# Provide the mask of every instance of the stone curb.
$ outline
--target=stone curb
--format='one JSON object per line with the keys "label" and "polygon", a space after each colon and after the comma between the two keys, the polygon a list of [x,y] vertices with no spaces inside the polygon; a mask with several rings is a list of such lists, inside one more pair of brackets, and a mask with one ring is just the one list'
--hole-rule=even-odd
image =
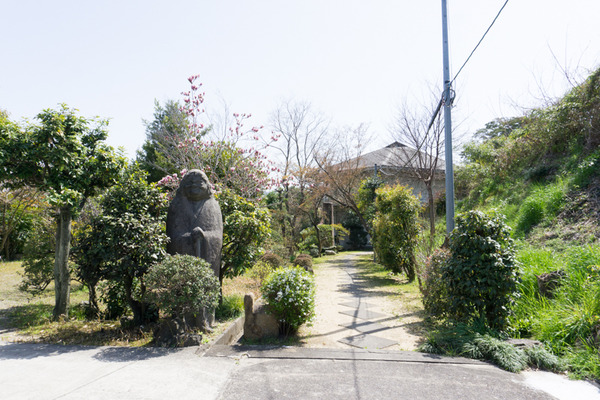
{"label": "stone curb", "polygon": [[245,318],[244,314],[235,320],[225,331],[210,344],[211,348],[214,345],[231,345],[235,343],[239,340],[243,333],[243,331]]}

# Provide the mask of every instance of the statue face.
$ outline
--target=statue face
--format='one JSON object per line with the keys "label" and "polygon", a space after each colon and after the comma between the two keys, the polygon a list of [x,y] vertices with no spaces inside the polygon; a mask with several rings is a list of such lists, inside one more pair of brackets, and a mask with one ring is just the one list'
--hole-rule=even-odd
{"label": "statue face", "polygon": [[183,182],[183,193],[189,200],[194,201],[198,201],[209,198],[211,194],[210,187],[206,178],[203,174],[193,173],[185,176]]}

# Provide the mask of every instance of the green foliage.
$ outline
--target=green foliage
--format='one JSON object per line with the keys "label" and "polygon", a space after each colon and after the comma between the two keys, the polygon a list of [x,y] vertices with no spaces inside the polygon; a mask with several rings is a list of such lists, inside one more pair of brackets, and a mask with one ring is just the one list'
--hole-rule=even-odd
{"label": "green foliage", "polygon": [[445,263],[447,263],[451,253],[445,249],[437,249],[427,260],[423,269],[419,271],[422,283],[420,288],[423,296],[423,302],[425,311],[432,317],[442,318],[446,315],[448,307],[447,301],[447,283],[443,280],[442,271]]}
{"label": "green foliage", "polygon": [[280,322],[282,329],[282,333],[289,334],[296,332],[301,325],[311,320],[314,315],[314,307],[315,287],[314,280],[311,274],[298,267],[284,269],[280,268],[269,275],[262,285],[261,290],[263,296],[266,300],[270,310]]}
{"label": "green foliage", "polygon": [[221,279],[225,277],[233,277],[241,274],[248,269],[252,267],[258,258],[263,252],[262,246],[270,236],[270,218],[268,209],[262,207],[228,190],[224,190],[216,196],[224,218],[223,231],[223,241]]}
{"label": "green foliage", "polygon": [[119,182],[108,190],[100,202],[102,214],[92,218],[89,227],[81,230],[74,249],[77,262],[77,274],[90,286],[97,279],[107,279],[121,284],[125,292],[125,296],[133,312],[136,323],[143,323],[146,305],[143,301],[145,289],[143,278],[151,265],[161,261],[165,256],[165,249],[167,237],[164,231],[167,204],[166,197],[154,184],[148,184],[143,173],[136,166],[132,166],[124,173]]}
{"label": "green foliage", "polygon": [[168,256],[161,262],[151,266],[145,277],[145,281],[147,288],[146,294],[148,301],[157,304],[160,310],[176,318],[182,318],[189,313],[196,313],[203,308],[212,309],[217,306],[219,295],[219,282],[209,263],[202,259],[188,255]]}
{"label": "green foliage", "polygon": [[51,219],[41,218],[35,221],[32,231],[34,232],[25,243],[23,263],[24,274],[22,283],[18,288],[35,296],[41,294],[54,279],[55,244],[55,225]]}
{"label": "green foliage", "polygon": [[349,248],[352,250],[359,250],[363,249],[367,246],[368,240],[368,235],[362,224],[360,219],[353,210],[348,210],[345,214],[342,220],[342,226],[349,231],[348,240]]}
{"label": "green foliage", "polygon": [[509,229],[504,223],[501,216],[490,217],[479,211],[473,211],[459,215],[456,219],[456,228],[450,233],[449,244],[451,255],[447,262],[442,265],[442,279],[448,283],[448,312],[451,317],[461,321],[468,321],[474,318],[486,321],[489,326],[500,330],[506,328],[509,309],[517,290],[517,271],[518,265],[515,259],[515,252]]}
{"label": "green foliage", "polygon": [[357,205],[365,220],[372,226],[376,215],[376,208],[375,201],[377,196],[376,194],[376,190],[384,185],[383,179],[379,176],[369,177],[362,181],[358,190],[357,197]]}
{"label": "green foliage", "polygon": [[397,273],[404,272],[411,282],[415,279],[416,271],[416,258],[415,253],[418,240],[419,229],[418,222],[418,213],[421,207],[419,200],[413,194],[410,188],[399,186],[377,188],[375,204],[377,211],[373,226],[374,236],[373,240],[375,251],[381,263],[387,268]]}
{"label": "green foliage", "polygon": [[[335,229],[336,240],[342,240],[348,237],[349,231],[340,224],[336,224],[332,225],[328,224],[319,224],[317,227],[319,231],[319,237],[321,244],[320,248],[330,247],[334,246],[332,235],[332,229]],[[313,247],[319,248],[317,236],[314,227],[310,227],[301,231],[300,234],[303,240],[298,246],[301,251],[309,251]]]}
{"label": "green foliage", "polygon": [[234,294],[227,296],[223,296],[222,301],[217,307],[215,313],[215,318],[220,321],[228,320],[232,319],[237,318],[243,314],[244,310],[244,301],[242,296],[238,294]]}
{"label": "green foliage", "polygon": [[155,107],[152,121],[144,121],[146,128],[146,140],[142,146],[142,149],[137,152],[137,160],[140,164],[140,167],[148,173],[148,180],[151,182],[157,182],[168,174],[178,173],[180,169],[168,155],[172,153],[177,147],[180,142],[189,139],[189,129],[187,115],[178,102],[170,100],[165,101],[164,106],[155,100]]}
{"label": "green foliage", "polygon": [[528,367],[534,367],[554,371],[562,371],[565,363],[558,357],[543,347],[536,347],[520,349],[501,339],[498,334],[482,325],[477,323],[471,325],[459,323],[454,325],[445,326],[430,333],[425,343],[420,346],[420,350],[429,353],[459,356],[490,361],[507,371],[518,372]]}
{"label": "green foliage", "polygon": [[112,185],[125,164],[124,158],[115,152],[113,148],[103,143],[107,136],[106,121],[96,121],[95,126],[91,126],[90,121],[76,115],[76,111],[63,104],[59,110],[45,110],[37,115],[38,124],[29,124],[23,128],[10,124],[3,118],[0,122],[3,126],[0,130],[0,177],[14,187],[30,186],[46,192],[50,203],[58,209],[56,216],[57,224],[57,250],[55,256],[55,281],[56,301],[54,313],[55,320],[61,315],[68,315],[68,305],[70,286],[70,277],[68,263],[71,221],[84,204],[85,199],[93,195],[100,189]]}
{"label": "green foliage", "polygon": [[[532,336],[544,342],[555,352],[565,357],[573,374],[580,377],[600,377],[600,369],[592,366],[598,359],[597,351],[588,350],[597,346],[598,334],[600,327],[600,259],[600,247],[596,246],[572,247],[561,253],[529,246],[521,250],[518,255],[522,270],[522,277],[519,287],[521,294],[514,307],[514,315],[510,317],[511,334],[524,337]],[[552,299],[545,298],[539,294],[536,275],[559,270],[564,271],[565,275]]]}

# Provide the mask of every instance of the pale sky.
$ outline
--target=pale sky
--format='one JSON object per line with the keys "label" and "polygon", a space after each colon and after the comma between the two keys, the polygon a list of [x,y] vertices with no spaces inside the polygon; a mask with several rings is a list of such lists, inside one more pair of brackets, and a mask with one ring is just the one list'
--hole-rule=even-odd
{"label": "pale sky", "polygon": [[[3,0],[0,16],[0,108],[8,111],[13,119],[32,118],[44,108],[55,108],[63,102],[80,110],[83,116],[109,118],[109,144],[123,147],[131,158],[146,138],[142,119],[151,119],[155,100],[180,99],[180,92],[188,89],[187,77],[198,73],[206,91],[206,107],[219,109],[224,99],[232,112],[253,113],[253,125],[268,125],[270,114],[284,98],[309,102],[339,126],[367,123],[375,136],[371,151],[391,142],[387,129],[399,104],[421,104],[431,85],[442,83],[441,0],[410,1],[394,0],[269,0],[127,1]],[[520,114],[518,107],[539,106],[541,87],[550,96],[562,95],[569,86],[560,72],[561,67],[583,76],[600,64],[600,0],[511,0],[484,41],[455,83],[456,99],[453,114],[459,132],[473,132],[492,119]],[[448,0],[452,75],[456,73],[506,0]]]}

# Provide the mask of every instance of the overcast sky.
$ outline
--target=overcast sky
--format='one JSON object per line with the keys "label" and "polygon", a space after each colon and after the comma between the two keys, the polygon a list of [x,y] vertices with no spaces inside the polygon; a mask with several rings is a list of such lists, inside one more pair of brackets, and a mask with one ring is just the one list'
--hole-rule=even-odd
{"label": "overcast sky", "polygon": [[[375,0],[263,0],[127,1],[3,0],[0,16],[0,108],[8,111],[13,119],[32,118],[40,111],[63,102],[80,110],[83,116],[110,118],[110,145],[123,146],[132,158],[146,137],[142,119],[151,119],[155,100],[180,99],[180,92],[187,89],[187,76],[199,74],[204,85],[207,107],[218,109],[225,100],[233,112],[253,113],[254,125],[268,125],[270,114],[284,98],[309,102],[339,125],[368,123],[375,138],[370,149],[381,147],[391,141],[387,129],[399,104],[417,105],[425,101],[430,87],[442,82],[441,1]],[[537,106],[542,91],[551,96],[561,95],[569,87],[559,68],[584,76],[586,72],[600,65],[600,0],[510,0],[500,17],[455,83],[456,98],[453,116],[460,132],[473,132],[494,118],[517,115],[522,108]],[[456,73],[506,0],[448,0],[452,74]]]}

